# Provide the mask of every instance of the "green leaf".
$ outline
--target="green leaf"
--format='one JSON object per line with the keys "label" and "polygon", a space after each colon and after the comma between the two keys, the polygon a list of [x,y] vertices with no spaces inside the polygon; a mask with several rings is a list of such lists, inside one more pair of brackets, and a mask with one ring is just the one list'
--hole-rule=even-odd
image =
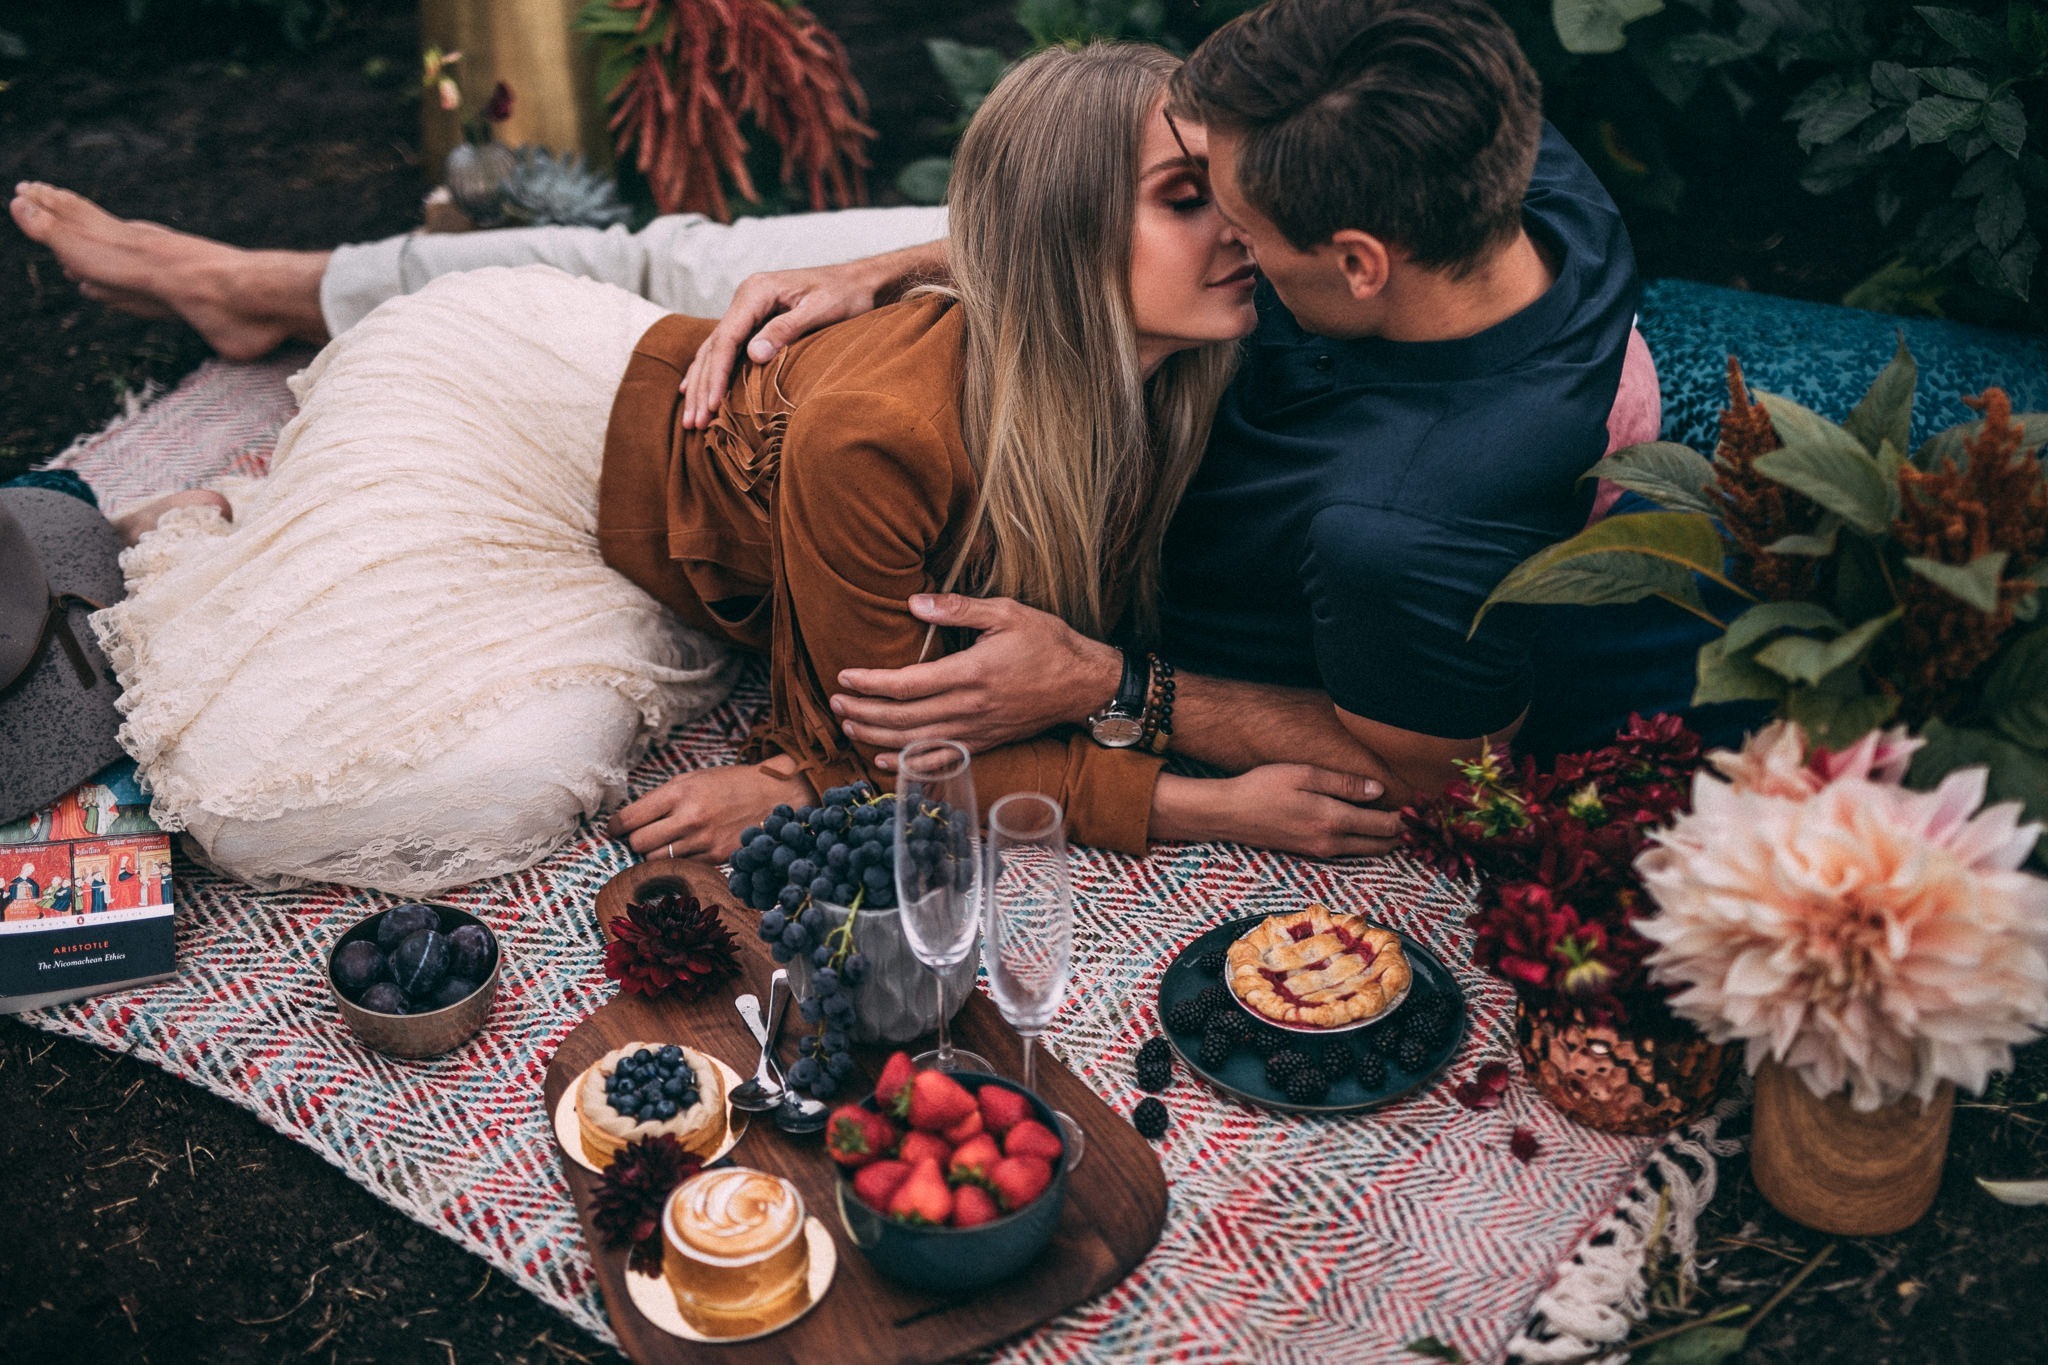
{"label": "green leaf", "polygon": [[1459,1348],[1440,1340],[1435,1334],[1408,1341],[1404,1349],[1414,1355],[1449,1362],[1453,1365],[1464,1365],[1465,1358]]}
{"label": "green leaf", "polygon": [[1658,1342],[1630,1358],[1638,1365],[1720,1365],[1740,1355],[1746,1347],[1747,1333],[1744,1329],[1717,1324],[1698,1326]]}
{"label": "green leaf", "polygon": [[1783,398],[1761,393],[1757,397],[1771,415],[1784,447],[1758,457],[1753,466],[1767,477],[1802,494],[1824,508],[1841,516],[1851,527],[1870,535],[1882,534],[1891,519],[1896,488],[1886,480],[1879,465],[1856,437]]}
{"label": "green leaf", "polygon": [[2048,1180],[2016,1181],[1992,1181],[1977,1177],[1977,1183],[1991,1196],[2006,1204],[2018,1206],[2032,1206],[2048,1204]]}
{"label": "green leaf", "polygon": [[[1611,602],[1635,600],[1659,591],[1649,571],[1615,552],[1630,552],[1697,571],[1731,587],[1723,573],[1724,550],[1713,521],[1702,513],[1648,512],[1604,518],[1569,539],[1538,552],[1509,572],[1481,607],[1471,626],[1474,632],[1487,612],[1498,603],[1516,601],[1556,602],[1565,600]],[[1603,596],[1567,599],[1554,596],[1545,579],[1572,561],[1596,555],[1607,557],[1593,567],[1621,577],[1620,589],[1634,593],[1629,597],[1608,596],[1597,584],[1600,573],[1577,580],[1582,590],[1603,592]],[[1522,597],[1525,590],[1538,595]]]}
{"label": "green leaf", "polygon": [[1869,79],[1874,93],[1885,100],[1904,103],[1912,100],[1919,95],[1920,82],[1910,69],[1902,64],[1888,61],[1877,61],[1872,64]]}
{"label": "green leaf", "polygon": [[1881,634],[1900,618],[1901,613],[1897,609],[1859,624],[1828,641],[1802,636],[1781,637],[1756,652],[1755,661],[1792,682],[1814,686],[1838,670],[1858,661]]}
{"label": "green leaf", "polygon": [[2016,180],[2009,177],[1996,183],[1979,199],[1975,217],[1975,227],[1979,241],[1990,251],[2000,254],[2016,241],[2026,222],[2026,207],[2023,194]]}
{"label": "green leaf", "polygon": [[1692,705],[1741,701],[1781,702],[1788,688],[1782,679],[1738,652],[1727,649],[1725,639],[1715,639],[1702,646],[1696,658],[1696,683]]}
{"label": "green leaf", "polygon": [[2048,751],[2048,627],[2025,632],[2001,649],[1985,685],[1981,704],[1993,727],[2008,740],[2031,750]]}
{"label": "green leaf", "polygon": [[1843,523],[1840,517],[1829,513],[1818,523],[1814,532],[1806,534],[1788,534],[1764,547],[1767,552],[1817,558],[1824,558],[1835,553]]}
{"label": "green leaf", "polygon": [[1999,256],[1997,263],[1997,287],[2023,301],[2029,300],[2032,279],[2039,254],[2039,240],[2030,229],[2023,231],[2011,248]]}
{"label": "green leaf", "polygon": [[1745,60],[1762,50],[1766,39],[1743,40],[1726,34],[1702,31],[1681,35],[1667,44],[1665,51],[1671,60],[1700,66],[1717,66]]}
{"label": "green leaf", "polygon": [[1626,44],[1625,27],[1631,23],[1664,10],[1663,0],[1552,0],[1552,21],[1560,42],[1566,51],[1578,54],[1600,54],[1620,51]]}
{"label": "green leaf", "polygon": [[1938,36],[1958,50],[1987,63],[1997,63],[2004,56],[2005,38],[1994,26],[1976,15],[1955,9],[1921,6],[1915,10]]}
{"label": "green leaf", "polygon": [[1796,136],[1802,150],[1811,151],[1814,147],[1836,142],[1875,113],[1875,107],[1864,94],[1850,93],[1802,117]]}
{"label": "green leaf", "polygon": [[2015,160],[2019,157],[2028,129],[2027,117],[2018,96],[2011,91],[2005,91],[1992,100],[1985,108],[1982,127],[1994,144]]}
{"label": "green leaf", "polygon": [[1929,96],[1916,101],[1907,108],[1906,123],[1909,136],[1915,146],[1938,142],[1978,125],[1985,109],[1984,105],[1943,96]]}
{"label": "green leaf", "polygon": [[904,167],[897,177],[895,183],[898,190],[913,203],[933,205],[944,203],[952,165],[951,156],[933,156],[919,159]]}
{"label": "green leaf", "polygon": [[1927,743],[1914,755],[1908,783],[1916,789],[1932,789],[1946,773],[1968,766],[1983,765],[1989,769],[1988,798],[1991,802],[2020,801],[2028,821],[2048,820],[2048,754],[2012,743],[1990,730],[1954,726],[1935,718],[1922,727],[1921,736]]}
{"label": "green leaf", "polygon": [[1715,483],[1711,461],[1683,444],[1659,441],[1639,444],[1615,452],[1593,466],[1582,478],[1598,478],[1651,498],[1667,510],[1717,515],[1719,508],[1707,491]]}
{"label": "green leaf", "polygon": [[[1502,585],[1474,619],[1473,630],[1496,601],[1566,605],[1624,604],[1656,595],[1705,615],[1705,608],[1690,569],[1664,559],[1632,551],[1613,551],[1574,556]],[[1523,565],[1510,575],[1522,574]]]}
{"label": "green leaf", "polygon": [[1003,54],[992,48],[966,45],[947,38],[926,39],[926,47],[934,65],[965,114],[973,113],[999,81],[1008,64]]}
{"label": "green leaf", "polygon": [[1964,67],[1913,67],[1914,72],[1939,94],[1965,100],[1984,101],[1990,93],[1989,86],[1981,74]]}
{"label": "green leaf", "polygon": [[1771,633],[1781,629],[1826,630],[1836,635],[1842,634],[1843,626],[1835,615],[1816,603],[1795,600],[1763,602],[1751,607],[1731,622],[1722,639],[1725,650],[1731,654],[1744,652]]}
{"label": "green leaf", "polygon": [[[1962,463],[1965,443],[1981,430],[1981,419],[1957,424],[1930,437],[1912,456],[1914,466],[1926,472],[1939,468],[1943,462]],[[2012,420],[2023,427],[2021,446],[2028,449],[2048,442],[2048,413],[2014,414]]]}
{"label": "green leaf", "polygon": [[1799,724],[1818,742],[1832,748],[1844,747],[1891,720],[1897,708],[1897,698],[1830,686],[1791,689],[1781,708],[1781,714]]}
{"label": "green leaf", "polygon": [[1900,331],[1893,357],[1843,423],[1843,429],[1861,443],[1866,450],[1875,455],[1883,441],[1890,440],[1894,447],[1902,450],[1908,445],[1914,395],[1917,382],[1917,364]]}
{"label": "green leaf", "polygon": [[1981,612],[1993,615],[1999,608],[1999,586],[2009,552],[2001,550],[1980,555],[1963,567],[1916,556],[1909,556],[1903,562],[1911,572]]}

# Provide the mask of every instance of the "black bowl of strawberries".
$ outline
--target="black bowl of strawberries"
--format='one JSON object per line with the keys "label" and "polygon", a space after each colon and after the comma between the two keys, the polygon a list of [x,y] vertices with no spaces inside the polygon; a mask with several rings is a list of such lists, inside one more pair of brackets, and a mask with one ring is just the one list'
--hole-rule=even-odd
{"label": "black bowl of strawberries", "polygon": [[1009,1081],[982,1073],[918,1071],[901,1051],[888,1060],[873,1095],[833,1111],[826,1132],[826,1147],[841,1169],[836,1191],[842,1221],[851,1240],[885,1276],[915,1289],[943,1293],[977,1289],[1009,1277],[1033,1260],[1050,1241],[1063,1205],[1068,1170],[1056,1115],[1041,1099]]}

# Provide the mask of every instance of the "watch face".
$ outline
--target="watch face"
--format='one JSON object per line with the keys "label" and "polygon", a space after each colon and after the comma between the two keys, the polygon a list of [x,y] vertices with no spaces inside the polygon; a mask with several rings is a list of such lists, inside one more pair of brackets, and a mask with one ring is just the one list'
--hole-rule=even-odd
{"label": "watch face", "polygon": [[1141,717],[1110,713],[1097,715],[1089,720],[1091,736],[1098,744],[1112,748],[1124,748],[1136,745],[1142,736],[1143,726]]}

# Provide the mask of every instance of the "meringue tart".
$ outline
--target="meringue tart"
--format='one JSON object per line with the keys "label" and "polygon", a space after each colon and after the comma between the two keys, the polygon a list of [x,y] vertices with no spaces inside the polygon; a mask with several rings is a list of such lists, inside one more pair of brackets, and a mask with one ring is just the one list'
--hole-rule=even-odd
{"label": "meringue tart", "polygon": [[1250,1010],[1275,1023],[1296,1028],[1337,1028],[1370,1021],[1398,1004],[1408,991],[1413,976],[1398,935],[1355,914],[1339,914],[1318,903],[1301,911],[1269,916],[1238,939],[1226,953],[1226,978],[1233,995]]}
{"label": "meringue tart", "polygon": [[662,1270],[683,1319],[706,1336],[745,1336],[773,1328],[802,1310],[808,1302],[810,1251],[803,1200],[792,1182],[764,1171],[732,1167],[698,1173],[679,1185],[669,1198],[662,1220]]}
{"label": "meringue tart", "polygon": [[700,1051],[674,1044],[631,1042],[605,1055],[583,1073],[576,1084],[576,1119],[584,1156],[603,1170],[626,1144],[662,1135],[673,1136],[685,1150],[707,1160],[716,1154],[727,1132],[727,1108],[724,1079],[717,1065]]}

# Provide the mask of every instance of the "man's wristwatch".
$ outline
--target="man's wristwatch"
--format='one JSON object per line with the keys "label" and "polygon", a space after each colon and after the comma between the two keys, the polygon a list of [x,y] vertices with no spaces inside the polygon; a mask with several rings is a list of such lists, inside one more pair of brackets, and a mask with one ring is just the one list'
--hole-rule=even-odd
{"label": "man's wristwatch", "polygon": [[1121,679],[1116,693],[1107,705],[1089,717],[1087,722],[1091,738],[1103,747],[1116,749],[1136,747],[1144,736],[1146,703],[1150,685],[1150,668],[1146,655],[1130,650],[1124,650]]}

